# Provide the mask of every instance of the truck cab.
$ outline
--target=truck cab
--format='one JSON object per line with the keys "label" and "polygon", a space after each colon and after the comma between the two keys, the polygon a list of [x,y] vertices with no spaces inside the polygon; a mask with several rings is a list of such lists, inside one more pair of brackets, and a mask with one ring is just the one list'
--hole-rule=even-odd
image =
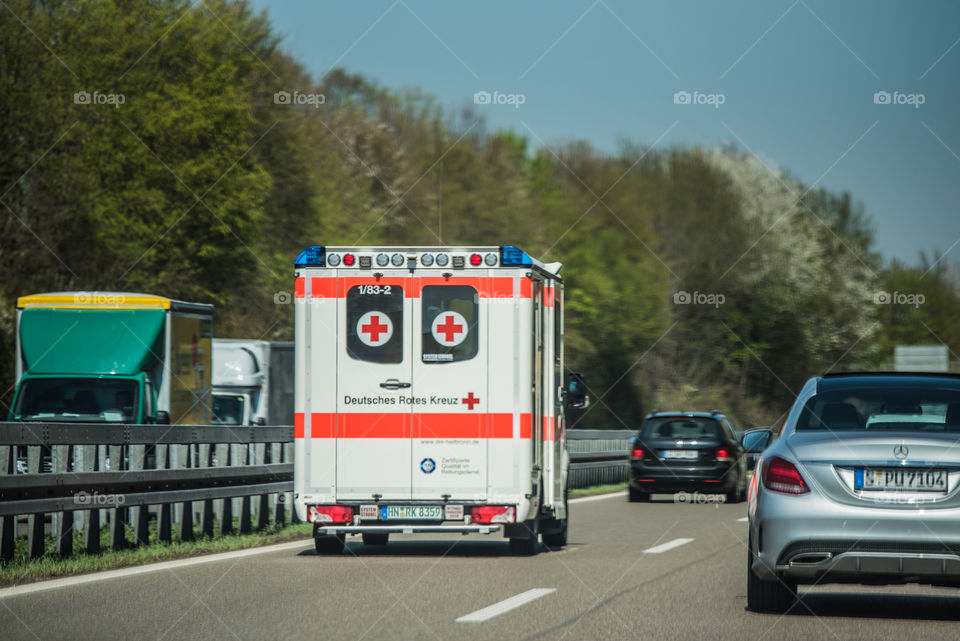
{"label": "truck cab", "polygon": [[213,339],[213,423],[224,425],[293,425],[293,414],[294,346],[292,342],[273,342],[259,339]]}

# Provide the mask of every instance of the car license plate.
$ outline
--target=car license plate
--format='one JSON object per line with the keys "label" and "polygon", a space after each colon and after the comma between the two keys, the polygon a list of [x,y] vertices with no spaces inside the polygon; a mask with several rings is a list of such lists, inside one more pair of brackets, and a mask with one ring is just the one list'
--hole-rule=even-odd
{"label": "car license plate", "polygon": [[947,471],[942,469],[909,469],[887,468],[855,468],[854,486],[856,490],[875,491],[885,491],[889,490],[902,491],[918,491],[947,492]]}
{"label": "car license plate", "polygon": [[699,458],[699,450],[661,450],[661,456],[663,459],[686,460],[693,460]]}
{"label": "car license plate", "polygon": [[438,505],[432,506],[381,506],[381,520],[430,520],[443,521],[443,506]]}

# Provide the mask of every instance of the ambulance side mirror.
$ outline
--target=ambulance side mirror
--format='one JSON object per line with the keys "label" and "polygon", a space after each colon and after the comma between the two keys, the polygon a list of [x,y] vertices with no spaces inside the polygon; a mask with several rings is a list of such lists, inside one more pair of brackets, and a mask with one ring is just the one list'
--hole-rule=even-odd
{"label": "ambulance side mirror", "polygon": [[565,392],[565,401],[568,408],[586,408],[589,404],[589,397],[587,393],[587,389],[582,374],[577,372],[573,372],[568,375],[568,380]]}

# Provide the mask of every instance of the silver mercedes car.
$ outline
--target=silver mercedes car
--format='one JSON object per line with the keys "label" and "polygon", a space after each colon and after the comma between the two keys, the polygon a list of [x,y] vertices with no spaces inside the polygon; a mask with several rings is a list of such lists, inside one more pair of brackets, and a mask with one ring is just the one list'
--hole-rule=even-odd
{"label": "silver mercedes car", "polygon": [[[830,374],[808,380],[793,406],[778,440],[763,451],[749,489],[748,608],[761,612],[784,612],[795,604],[797,584],[849,583],[874,584],[918,583],[942,586],[960,586],[960,376],[945,374]],[[745,449],[764,447],[765,439],[758,435]]]}

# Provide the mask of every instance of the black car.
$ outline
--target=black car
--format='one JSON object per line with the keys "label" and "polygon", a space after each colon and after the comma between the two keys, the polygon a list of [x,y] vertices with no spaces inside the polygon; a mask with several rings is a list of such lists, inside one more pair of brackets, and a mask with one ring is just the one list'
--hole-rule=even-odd
{"label": "black car", "polygon": [[655,412],[647,416],[636,436],[630,439],[629,499],[634,502],[649,500],[651,493],[702,492],[708,494],[725,493],[727,502],[738,502],[744,499],[747,486],[747,463],[738,433],[728,419],[718,410],[711,412]]}

